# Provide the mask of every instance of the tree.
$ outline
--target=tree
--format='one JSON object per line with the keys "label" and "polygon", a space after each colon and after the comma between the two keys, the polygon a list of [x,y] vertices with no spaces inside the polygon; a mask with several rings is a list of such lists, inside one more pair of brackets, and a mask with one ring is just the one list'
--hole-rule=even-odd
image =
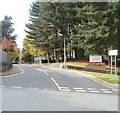
{"label": "tree", "polygon": [[34,39],[28,39],[30,38],[26,37],[24,39],[24,49],[25,51],[30,53],[32,56],[37,57],[44,56],[44,52],[39,48],[35,48],[35,45],[34,44],[30,44],[29,41]]}
{"label": "tree", "polygon": [[[45,52],[46,51],[48,57],[48,61],[49,63],[49,58],[51,47],[52,49],[51,44],[51,42],[49,38],[49,36],[53,35],[52,34],[51,29],[48,28],[50,27],[49,23],[46,22],[43,18],[41,13],[43,12],[40,13],[41,10],[43,10],[42,8],[44,4],[39,4],[39,2],[33,2],[32,7],[31,5],[30,15],[30,19],[32,23],[33,24],[26,24],[26,27],[29,28],[30,31],[25,31],[28,33],[27,37],[31,39],[35,39],[33,40],[28,41],[31,43],[34,43],[36,48],[37,48],[37,47],[42,49],[43,51],[43,48]],[[39,5],[41,5],[41,9],[39,9]]]}
{"label": "tree", "polygon": [[8,51],[8,53],[10,56],[11,61],[17,61],[17,60],[20,56],[19,50],[16,45],[14,45],[13,50],[14,51]]}
{"label": "tree", "polygon": [[4,39],[3,39],[1,44],[0,45],[0,50],[3,50],[8,52],[8,51],[12,50],[13,46],[13,42],[10,40],[8,40],[5,36]]}
{"label": "tree", "polygon": [[107,3],[85,3],[83,7],[84,8],[77,8],[78,12],[78,16],[81,16],[81,22],[77,25],[75,25],[75,29],[77,30],[77,34],[74,36],[78,39],[78,43],[77,45],[85,50],[85,54],[87,55],[92,54],[101,54],[106,55],[108,54],[108,50],[112,48],[113,49],[117,49],[116,45],[117,39],[117,35],[118,33],[116,29],[118,22],[117,12],[118,10],[116,8],[116,3],[109,3],[105,2]]}
{"label": "tree", "polygon": [[71,51],[73,50],[80,51],[82,55],[83,56],[87,56],[90,54],[102,54],[106,55],[108,54],[108,50],[112,48],[115,49],[119,49],[119,43],[118,45],[119,39],[119,35],[118,35],[120,30],[119,23],[120,18],[119,20],[120,15],[118,14],[119,8],[120,10],[118,3],[106,3],[108,2],[103,3],[97,2],[99,3],[88,3],[78,2],[80,3],[70,2],[60,3],[56,2],[52,3],[40,2],[34,2],[31,6],[30,13],[30,19],[28,19],[32,22],[25,25],[28,29],[27,31],[26,29],[27,35],[27,37],[33,40],[29,40],[29,43],[33,44],[36,48],[38,48],[46,53],[48,57],[48,61],[50,56],[56,57],[57,61],[59,60],[59,57],[63,57],[63,50],[64,38],[65,38],[67,54],[71,53],[70,54],[70,58],[72,58]]}
{"label": "tree", "polygon": [[12,21],[12,17],[10,16],[11,17],[5,16],[3,21],[2,22],[2,37],[7,37],[8,39],[13,41],[14,43],[15,41],[15,40],[17,36],[17,35],[12,34],[14,33],[13,23],[10,21]]}
{"label": "tree", "polygon": [[10,21],[12,21],[12,17],[10,16],[11,17],[5,16],[4,19],[0,24],[0,25],[2,29],[0,29],[0,33],[1,37],[0,35],[1,41],[0,42],[1,42],[0,46],[0,50],[6,51],[10,56],[11,60],[14,61],[19,57],[19,51],[16,45],[15,40],[16,42],[16,36],[18,36],[13,34],[14,32],[13,23]]}
{"label": "tree", "polygon": [[[29,33],[28,34],[27,37],[32,39],[36,39],[35,40],[30,42],[33,43],[37,46],[42,48],[43,49],[44,47],[44,52],[45,50],[48,55],[48,56],[50,55],[54,56],[53,54],[55,53],[56,58],[58,62],[59,60],[60,53],[62,57],[63,55],[63,44],[64,39],[63,38],[66,37],[66,42],[67,42],[68,39],[68,44],[66,43],[67,47],[70,45],[71,41],[69,38],[72,31],[73,25],[75,18],[73,18],[74,16],[74,8],[77,3],[76,4],[72,3],[69,4],[65,3],[43,3],[35,2],[31,5],[30,16],[30,21],[33,23],[26,24],[26,27],[30,30],[25,32]],[[58,34],[62,34],[62,37],[60,35]],[[69,8],[73,8],[72,10]]]}

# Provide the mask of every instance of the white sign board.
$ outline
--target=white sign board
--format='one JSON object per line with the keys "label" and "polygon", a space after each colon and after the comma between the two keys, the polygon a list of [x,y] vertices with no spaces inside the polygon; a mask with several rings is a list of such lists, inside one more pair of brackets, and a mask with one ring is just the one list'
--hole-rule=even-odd
{"label": "white sign board", "polygon": [[89,61],[92,62],[102,62],[102,56],[98,55],[90,55]]}
{"label": "white sign board", "polygon": [[118,50],[110,50],[108,54],[111,56],[117,56],[118,54]]}

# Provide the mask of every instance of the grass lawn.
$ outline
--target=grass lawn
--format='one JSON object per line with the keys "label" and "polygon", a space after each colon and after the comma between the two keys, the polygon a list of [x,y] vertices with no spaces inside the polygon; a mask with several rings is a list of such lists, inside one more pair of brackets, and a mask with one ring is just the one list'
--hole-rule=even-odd
{"label": "grass lawn", "polygon": [[[96,77],[101,79],[110,83],[120,84],[120,75],[115,75],[117,76],[113,75],[107,74],[92,72],[85,71],[75,70],[77,71],[85,73]],[[80,67],[86,67],[87,63],[82,62],[84,63],[78,62],[67,62],[67,65],[75,66]],[[107,70],[110,70],[110,68],[111,67],[107,66]],[[117,72],[120,68],[117,67]],[[114,70],[114,67],[113,68]]]}
{"label": "grass lawn", "polygon": [[120,75],[113,75],[100,73],[91,72],[81,71],[82,72],[88,74],[89,74],[96,77],[101,79],[110,83],[120,84]]}
{"label": "grass lawn", "polygon": [[[74,70],[80,72],[94,76],[105,81],[110,82],[108,83],[120,84],[120,75],[115,75],[117,76],[113,75],[107,74],[92,72],[88,72],[86,71]],[[71,69],[70,68],[70,70],[71,70]],[[72,70],[73,70],[73,69],[72,68]]]}

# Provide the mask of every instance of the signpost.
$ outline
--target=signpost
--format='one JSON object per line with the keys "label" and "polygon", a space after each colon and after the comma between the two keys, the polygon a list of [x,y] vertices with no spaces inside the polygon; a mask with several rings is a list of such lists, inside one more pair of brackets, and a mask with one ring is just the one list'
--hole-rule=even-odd
{"label": "signpost", "polygon": [[90,55],[89,60],[91,62],[102,62],[102,56],[100,55]]}
{"label": "signpost", "polygon": [[108,54],[109,54],[110,57],[111,55],[111,76],[112,74],[112,59],[114,55],[115,58],[115,75],[117,75],[116,66],[116,57],[118,54],[118,50],[110,50]]}

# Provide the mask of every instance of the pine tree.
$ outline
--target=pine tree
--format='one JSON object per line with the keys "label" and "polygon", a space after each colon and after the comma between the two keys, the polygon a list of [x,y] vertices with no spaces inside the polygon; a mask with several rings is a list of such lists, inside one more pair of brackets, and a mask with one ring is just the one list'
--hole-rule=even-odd
{"label": "pine tree", "polygon": [[76,37],[78,40],[78,46],[84,49],[87,55],[92,54],[102,54],[106,55],[108,54],[108,50],[113,46],[114,49],[115,45],[115,43],[118,41],[116,40],[117,34],[116,29],[117,25],[118,17],[116,17],[117,13],[115,13],[116,11],[115,4],[113,3],[85,3],[83,7],[84,8],[78,8],[78,16],[81,16],[81,23],[75,26],[76,30],[78,31]]}
{"label": "pine tree", "polygon": [[13,34],[15,29],[13,27],[13,23],[10,21],[12,21],[12,17],[10,16],[11,17],[5,16],[3,21],[2,22],[2,36],[3,38],[6,37],[10,40],[12,40],[15,44],[15,42],[17,35],[15,34],[16,35]]}

